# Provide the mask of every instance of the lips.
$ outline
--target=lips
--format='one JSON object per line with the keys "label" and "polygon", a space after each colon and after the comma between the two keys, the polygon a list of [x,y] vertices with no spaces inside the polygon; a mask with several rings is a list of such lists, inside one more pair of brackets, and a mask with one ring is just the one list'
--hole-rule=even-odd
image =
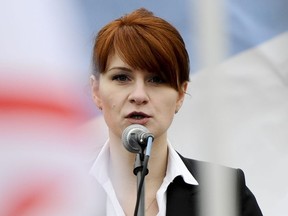
{"label": "lips", "polygon": [[144,124],[147,123],[147,122],[151,116],[148,115],[148,114],[141,112],[133,112],[129,113],[126,117],[126,119],[127,119],[132,123]]}
{"label": "lips", "polygon": [[133,112],[129,114],[125,117],[127,118],[138,119],[149,118],[150,116],[142,112]]}

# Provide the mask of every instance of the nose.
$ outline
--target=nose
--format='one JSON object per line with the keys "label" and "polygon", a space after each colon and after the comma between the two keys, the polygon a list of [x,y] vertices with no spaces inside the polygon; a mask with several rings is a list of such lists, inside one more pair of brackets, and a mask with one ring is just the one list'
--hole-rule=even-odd
{"label": "nose", "polygon": [[149,97],[147,93],[147,88],[143,82],[136,82],[135,85],[132,86],[130,94],[128,98],[130,103],[133,103],[137,105],[146,104],[148,103],[149,99]]}

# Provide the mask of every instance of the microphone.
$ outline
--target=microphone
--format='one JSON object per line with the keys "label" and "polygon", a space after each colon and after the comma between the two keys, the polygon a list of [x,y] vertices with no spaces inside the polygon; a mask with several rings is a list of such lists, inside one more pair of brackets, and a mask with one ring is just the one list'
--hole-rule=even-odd
{"label": "microphone", "polygon": [[153,140],[154,138],[154,137],[145,126],[138,124],[132,124],[125,129],[122,134],[122,141],[125,148],[129,151],[133,153],[138,153],[145,148],[146,148],[147,142],[147,140],[150,136]]}

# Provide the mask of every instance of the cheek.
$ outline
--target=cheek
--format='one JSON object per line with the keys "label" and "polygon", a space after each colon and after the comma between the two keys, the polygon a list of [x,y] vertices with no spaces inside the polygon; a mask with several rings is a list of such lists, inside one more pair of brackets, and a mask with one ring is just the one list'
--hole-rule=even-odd
{"label": "cheek", "polygon": [[104,118],[106,122],[109,127],[113,127],[113,125],[118,117],[119,115],[119,105],[117,105],[117,101],[112,97],[108,95],[107,96],[106,95],[102,101],[102,111]]}
{"label": "cheek", "polygon": [[114,92],[104,92],[106,93],[102,94],[102,100],[103,110],[104,112],[119,111],[123,105],[123,97],[120,95]]}
{"label": "cheek", "polygon": [[174,102],[167,104],[166,113],[167,113],[166,116],[168,118],[173,118],[175,113],[176,105],[176,103]]}
{"label": "cheek", "polygon": [[157,101],[158,106],[158,110],[161,114],[167,116],[165,117],[172,116],[170,117],[174,116],[175,111],[177,102],[177,96],[176,98],[175,94],[171,93],[165,97],[158,97],[158,103]]}
{"label": "cheek", "polygon": [[176,91],[172,90],[174,91],[169,91],[171,92],[165,95],[167,96],[163,97],[162,95],[162,103],[167,105],[166,106],[166,107],[172,109],[174,109],[176,107],[177,101],[178,96]]}
{"label": "cheek", "polygon": [[103,103],[103,111],[106,112],[114,110],[117,108],[117,101],[114,101],[116,100],[110,97],[104,97],[106,98],[102,101]]}

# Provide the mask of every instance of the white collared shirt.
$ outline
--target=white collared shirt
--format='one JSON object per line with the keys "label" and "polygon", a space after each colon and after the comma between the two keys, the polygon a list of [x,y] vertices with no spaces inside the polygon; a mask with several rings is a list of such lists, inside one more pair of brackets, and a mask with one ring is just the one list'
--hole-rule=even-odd
{"label": "white collared shirt", "polygon": [[[109,157],[110,159],[109,150],[109,145],[107,141],[100,152],[90,171],[90,174],[95,177],[95,178],[103,188],[107,194],[106,207],[106,216],[126,216],[116,196],[115,191],[111,182],[109,175]],[[198,183],[189,171],[183,162],[180,157],[168,141],[168,162],[167,166],[166,175],[163,180],[162,184],[157,192],[156,197],[159,210],[157,216],[162,216],[166,215],[166,202],[167,198],[166,195],[167,189],[170,183],[173,182],[174,178],[178,176],[182,176],[184,181],[189,184],[198,185]]]}

